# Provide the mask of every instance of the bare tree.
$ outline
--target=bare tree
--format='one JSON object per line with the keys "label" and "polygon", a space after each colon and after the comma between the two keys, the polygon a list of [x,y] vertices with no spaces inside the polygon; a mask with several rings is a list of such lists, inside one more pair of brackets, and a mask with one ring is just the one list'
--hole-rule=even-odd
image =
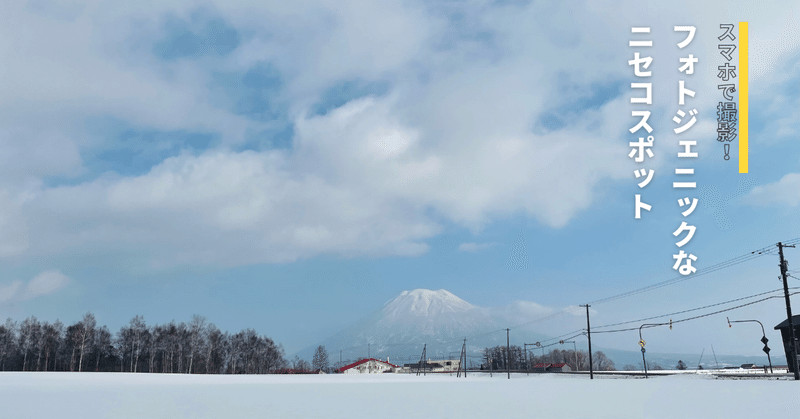
{"label": "bare tree", "polygon": [[165,349],[164,356],[167,359],[162,362],[164,367],[162,372],[167,372],[172,373],[174,364],[174,356],[177,346],[178,328],[174,321],[173,321],[164,327],[164,341]]}
{"label": "bare tree", "polygon": [[89,312],[86,313],[80,323],[79,335],[80,341],[80,347],[79,372],[82,372],[82,362],[87,346],[91,346],[93,342],[95,332],[96,322],[94,315]]}
{"label": "bare tree", "polygon": [[230,344],[228,353],[229,357],[228,366],[230,374],[236,374],[237,369],[237,365],[239,362],[239,358],[242,353],[244,345],[244,332],[240,332],[231,336],[230,337]]}
{"label": "bare tree", "polygon": [[103,326],[95,331],[94,350],[96,355],[95,362],[95,371],[99,371],[101,360],[107,358],[113,354],[113,349],[111,341],[111,334],[106,326]]}
{"label": "bare tree", "polygon": [[195,314],[193,316],[189,326],[190,338],[190,349],[188,373],[192,374],[195,354],[199,349],[200,344],[204,337],[206,318]]}
{"label": "bare tree", "polygon": [[[663,370],[663,367],[661,366],[657,363],[649,361],[647,361],[646,365],[647,365],[646,369],[651,371],[654,370]],[[643,365],[641,362],[637,364],[642,368],[639,369],[643,369]]]}
{"label": "bare tree", "polygon": [[[83,371],[84,363],[88,371],[93,363],[95,371],[106,371],[202,373],[264,374],[286,366],[283,348],[268,337],[259,335],[254,329],[246,329],[234,335],[221,331],[200,316],[194,316],[190,324],[170,322],[166,325],[148,328],[141,316],[134,317],[128,325],[123,326],[113,338],[107,327],[98,327],[92,313],[87,313],[82,320],[65,328],[58,320],[54,323],[39,322],[33,315],[18,325],[11,319],[0,325],[0,369],[5,370]],[[311,367],[306,361],[295,364],[300,370],[307,370]],[[323,369],[328,365],[322,362]]]}
{"label": "bare tree", "polygon": [[275,345],[272,339],[267,338],[269,349],[267,355],[265,367],[266,367],[267,371],[272,371],[272,370],[285,367],[286,362],[284,358],[284,350],[282,345]]}
{"label": "bare tree", "polygon": [[214,324],[208,324],[206,333],[208,341],[206,347],[206,373],[219,373],[224,362],[225,336]]}
{"label": "bare tree", "polygon": [[8,318],[3,326],[0,326],[0,364],[2,364],[2,371],[5,371],[6,363],[6,359],[9,354],[13,354],[16,349],[16,323],[10,318]]}
{"label": "bare tree", "polygon": [[[504,345],[486,348],[483,355],[485,359],[491,359],[492,361],[491,369],[504,369],[508,366],[513,369],[520,368],[524,359],[524,352],[522,348],[516,345],[511,345],[509,349]],[[543,358],[538,358],[531,356],[532,362],[544,362]]]}
{"label": "bare tree", "polygon": [[[80,327],[79,323],[77,323],[67,327],[66,329],[63,346],[65,351],[64,353],[64,357],[69,359],[68,365],[69,371],[74,371],[76,365],[75,352],[79,349],[80,341]],[[70,355],[67,357],[67,352]]]}
{"label": "bare tree", "polygon": [[23,321],[19,329],[19,347],[23,354],[23,365],[22,370],[26,372],[27,364],[28,354],[34,350],[39,340],[40,328],[40,324],[34,315]]}
{"label": "bare tree", "polygon": [[164,331],[161,326],[156,325],[150,328],[150,338],[148,342],[148,372],[155,372],[155,364],[157,356],[161,351],[163,357],[163,351]]}
{"label": "bare tree", "polygon": [[[54,324],[44,323],[42,327],[41,342],[40,348],[44,353],[44,371],[48,371],[51,354],[54,362],[53,370],[56,370],[56,356],[60,345],[59,345],[62,340],[63,324],[57,320]],[[39,369],[37,361],[37,370]]]}
{"label": "bare tree", "polygon": [[615,371],[616,369],[613,361],[608,358],[602,351],[596,351],[593,356],[595,365],[596,365],[595,369],[598,371]]}
{"label": "bare tree", "polygon": [[149,331],[142,316],[136,315],[130,322],[128,326],[123,326],[117,334],[116,343],[117,351],[120,355],[123,361],[127,353],[130,355],[129,372],[137,372],[139,359],[142,353],[146,342],[150,337]]}
{"label": "bare tree", "polygon": [[300,359],[297,355],[293,360],[293,369],[297,371],[308,371],[311,367],[308,362],[302,359]]}
{"label": "bare tree", "polygon": [[130,326],[132,334],[131,372],[138,372],[138,364],[139,358],[143,351],[143,347],[148,336],[149,338],[148,330],[144,318],[138,315],[131,320]]}

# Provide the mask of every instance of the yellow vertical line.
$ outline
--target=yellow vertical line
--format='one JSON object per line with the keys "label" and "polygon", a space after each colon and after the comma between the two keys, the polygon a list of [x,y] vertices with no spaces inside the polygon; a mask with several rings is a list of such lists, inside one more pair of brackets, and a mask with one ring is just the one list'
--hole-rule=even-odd
{"label": "yellow vertical line", "polygon": [[749,101],[748,68],[749,64],[748,59],[748,22],[739,22],[739,140],[739,173],[748,173],[749,167],[749,141],[748,137],[749,125]]}

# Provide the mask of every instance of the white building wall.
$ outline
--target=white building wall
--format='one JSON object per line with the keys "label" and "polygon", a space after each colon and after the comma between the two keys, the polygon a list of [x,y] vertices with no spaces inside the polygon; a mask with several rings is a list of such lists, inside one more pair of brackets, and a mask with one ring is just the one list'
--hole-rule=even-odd
{"label": "white building wall", "polygon": [[344,371],[343,373],[348,374],[378,374],[386,372],[391,372],[393,369],[393,367],[382,362],[378,362],[374,360],[371,360],[351,368]]}

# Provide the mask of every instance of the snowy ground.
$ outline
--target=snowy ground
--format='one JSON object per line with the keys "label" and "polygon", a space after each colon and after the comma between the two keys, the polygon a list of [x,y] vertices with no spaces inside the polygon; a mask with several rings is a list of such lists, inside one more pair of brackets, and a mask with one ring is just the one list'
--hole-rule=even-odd
{"label": "snowy ground", "polygon": [[728,418],[782,418],[800,416],[800,382],[785,380],[726,380],[690,374],[642,379],[600,377],[590,381],[587,376],[554,375],[513,375],[509,381],[503,373],[493,377],[473,375],[466,379],[447,375],[426,376],[387,374],[371,376],[325,375],[288,376],[206,376],[105,373],[0,373],[0,418],[9,418],[400,418]]}

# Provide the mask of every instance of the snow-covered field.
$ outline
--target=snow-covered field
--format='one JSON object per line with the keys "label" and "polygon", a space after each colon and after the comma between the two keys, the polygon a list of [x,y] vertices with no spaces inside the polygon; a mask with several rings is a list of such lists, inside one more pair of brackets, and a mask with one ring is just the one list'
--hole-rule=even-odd
{"label": "snow-covered field", "polygon": [[601,377],[590,381],[587,376],[551,375],[513,375],[509,381],[503,373],[491,377],[475,374],[466,379],[447,375],[431,375],[425,376],[387,374],[371,376],[325,375],[288,376],[215,376],[103,373],[0,373],[0,417],[5,418],[317,418],[677,418],[786,418],[800,415],[800,382],[785,380],[730,380],[690,374],[642,379]]}

